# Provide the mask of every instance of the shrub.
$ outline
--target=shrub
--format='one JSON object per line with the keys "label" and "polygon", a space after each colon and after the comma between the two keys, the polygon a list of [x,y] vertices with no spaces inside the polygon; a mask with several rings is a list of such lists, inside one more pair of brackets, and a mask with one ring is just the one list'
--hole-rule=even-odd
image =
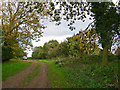
{"label": "shrub", "polygon": [[2,61],[6,61],[12,58],[13,57],[12,50],[9,46],[2,46]]}

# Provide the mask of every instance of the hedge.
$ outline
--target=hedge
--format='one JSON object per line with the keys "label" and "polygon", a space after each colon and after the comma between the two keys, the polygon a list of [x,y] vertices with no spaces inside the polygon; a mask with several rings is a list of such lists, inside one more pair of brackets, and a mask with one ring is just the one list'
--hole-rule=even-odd
{"label": "hedge", "polygon": [[12,50],[10,47],[6,46],[2,46],[2,61],[6,61],[12,58],[13,57]]}

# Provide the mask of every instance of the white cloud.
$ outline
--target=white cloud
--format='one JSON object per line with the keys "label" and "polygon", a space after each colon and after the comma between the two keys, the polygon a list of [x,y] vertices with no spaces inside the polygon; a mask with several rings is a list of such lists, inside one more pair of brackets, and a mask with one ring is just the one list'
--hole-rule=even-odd
{"label": "white cloud", "polygon": [[67,37],[71,37],[73,35],[65,35],[61,36],[50,36],[46,37],[48,36],[44,37],[41,37],[41,40],[38,42],[32,41],[34,47],[39,46],[43,46],[45,42],[49,42],[51,40],[57,40],[59,43],[67,39],[65,38]]}
{"label": "white cloud", "polygon": [[112,1],[114,4],[118,4],[119,0],[112,0]]}
{"label": "white cloud", "polygon": [[[85,23],[84,21],[84,23],[80,21],[75,21],[77,22],[73,25],[77,28],[73,31],[71,31],[68,26],[67,27],[68,22],[62,21],[61,25],[57,26],[56,27],[55,22],[50,22],[46,20],[44,23],[47,27],[44,31],[43,29],[43,37],[41,37],[39,42],[32,41],[33,45],[33,47],[39,46],[43,46],[45,42],[48,42],[50,40],[57,40],[59,43],[65,40],[67,38],[65,37],[70,37],[77,33],[81,30],[84,30],[88,25],[91,21],[88,19],[87,18]],[[30,57],[32,55],[32,51],[28,51],[28,56]]]}

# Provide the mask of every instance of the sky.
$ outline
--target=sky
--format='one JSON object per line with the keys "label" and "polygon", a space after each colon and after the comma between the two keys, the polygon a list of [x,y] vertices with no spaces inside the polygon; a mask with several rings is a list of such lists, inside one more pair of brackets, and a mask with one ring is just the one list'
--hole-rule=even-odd
{"label": "sky", "polygon": [[[42,29],[43,33],[43,37],[41,37],[39,42],[32,41],[33,45],[33,48],[37,46],[38,47],[39,46],[43,46],[45,42],[47,42],[51,40],[57,40],[59,43],[65,40],[66,40],[67,37],[70,37],[77,33],[81,30],[83,30],[87,27],[90,22],[92,22],[92,21],[88,19],[87,18],[85,22],[77,21],[76,22],[74,25],[76,28],[75,30],[71,31],[67,25],[68,24],[67,21],[61,21],[62,23],[58,26],[55,25],[55,22],[49,22],[49,20],[44,20],[44,25],[48,27],[46,28],[43,30]],[[27,52],[28,53],[27,57],[31,57],[32,53],[32,50],[29,51],[28,49]],[[114,4],[117,0],[113,0]]]}
{"label": "sky", "polygon": [[[59,26],[54,24],[56,23],[54,22],[49,22],[48,20],[44,20],[44,25],[48,27],[46,28],[43,30],[42,29],[43,32],[42,37],[41,37],[39,42],[32,41],[33,47],[43,46],[45,42],[47,42],[51,40],[57,40],[59,43],[65,40],[66,40],[67,37],[70,37],[77,33],[81,30],[84,30],[88,25],[91,21],[88,19],[87,18],[85,22],[77,21],[76,22],[74,25],[76,28],[75,30],[71,31],[67,25],[69,23],[66,21],[62,21],[62,22]],[[32,49],[31,51],[27,51],[28,53],[28,55],[26,56],[31,57],[32,53]]]}

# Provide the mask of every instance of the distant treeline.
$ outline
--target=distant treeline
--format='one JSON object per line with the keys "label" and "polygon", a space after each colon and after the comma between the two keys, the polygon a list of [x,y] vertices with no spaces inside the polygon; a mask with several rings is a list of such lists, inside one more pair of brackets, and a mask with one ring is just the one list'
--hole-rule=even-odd
{"label": "distant treeline", "polygon": [[59,44],[57,40],[52,40],[46,43],[45,43],[43,47],[42,46],[38,47],[35,47],[33,52],[32,54],[32,58],[39,59],[45,59],[59,57],[78,57],[82,58],[85,55],[99,55],[101,51],[102,50],[98,47],[97,40],[99,36],[95,31],[94,29],[90,29],[86,31],[85,32],[81,30],[78,34],[71,36],[73,37],[68,37],[67,40],[64,41]]}

